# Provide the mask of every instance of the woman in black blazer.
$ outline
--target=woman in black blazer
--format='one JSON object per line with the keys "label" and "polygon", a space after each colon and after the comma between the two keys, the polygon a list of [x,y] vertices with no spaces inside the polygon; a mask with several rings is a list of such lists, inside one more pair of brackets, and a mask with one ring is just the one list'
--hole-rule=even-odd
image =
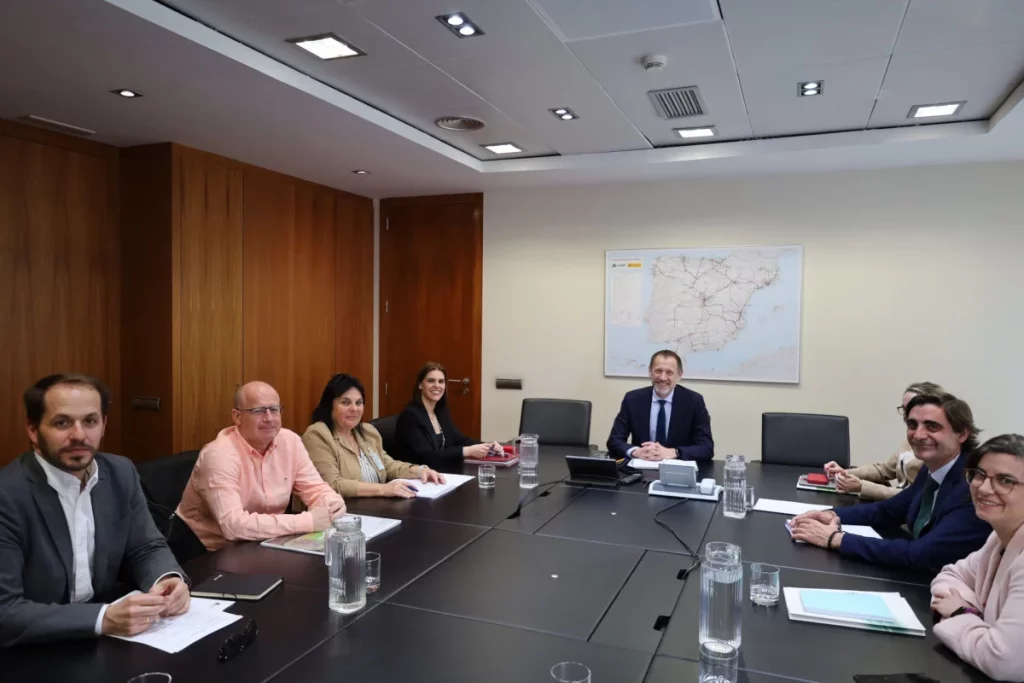
{"label": "woman in black blazer", "polygon": [[428,362],[418,373],[412,399],[399,416],[396,427],[396,440],[401,454],[407,461],[436,469],[459,469],[465,457],[483,457],[493,452],[499,453],[503,450],[498,443],[477,443],[461,434],[452,422],[446,400],[446,372],[439,363]]}

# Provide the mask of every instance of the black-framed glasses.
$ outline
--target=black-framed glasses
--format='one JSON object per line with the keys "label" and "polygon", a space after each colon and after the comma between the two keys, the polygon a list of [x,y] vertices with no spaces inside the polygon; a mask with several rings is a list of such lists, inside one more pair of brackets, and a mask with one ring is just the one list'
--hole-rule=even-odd
{"label": "black-framed glasses", "polygon": [[905,409],[903,405],[900,405],[896,407],[897,412],[901,417],[905,416]]}
{"label": "black-framed glasses", "polygon": [[259,631],[255,619],[250,619],[242,632],[231,635],[224,643],[219,650],[218,661],[225,662],[232,660],[254,643]]}
{"label": "black-framed glasses", "polygon": [[284,406],[278,405],[273,406],[267,406],[244,409],[238,408],[239,412],[249,413],[250,414],[257,417],[261,417],[265,414],[268,413],[273,416],[277,416],[281,414]]}
{"label": "black-framed glasses", "polygon": [[1016,485],[1021,483],[1009,475],[1003,474],[990,475],[980,468],[969,468],[965,470],[965,477],[969,485],[976,488],[980,488],[984,484],[985,480],[989,480],[993,491],[999,494],[1005,495],[1010,494]]}

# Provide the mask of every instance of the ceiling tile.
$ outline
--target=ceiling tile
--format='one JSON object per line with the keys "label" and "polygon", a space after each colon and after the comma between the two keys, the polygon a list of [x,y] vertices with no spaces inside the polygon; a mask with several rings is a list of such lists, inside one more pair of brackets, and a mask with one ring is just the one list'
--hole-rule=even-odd
{"label": "ceiling tile", "polygon": [[[570,47],[626,116],[655,145],[679,144],[680,140],[673,129],[685,127],[715,126],[720,140],[732,140],[752,137],[724,26],[720,21],[696,24],[571,42]],[[707,112],[705,116],[669,120],[659,117],[647,94],[650,90],[697,85]],[[648,53],[666,57],[666,64],[662,69],[646,71],[642,65],[642,57]]]}
{"label": "ceiling tile", "polygon": [[899,35],[897,50],[924,51],[1019,40],[1024,34],[1024,3],[1019,0],[912,0]]}
{"label": "ceiling tile", "polygon": [[[276,0],[170,0],[170,4],[235,39],[314,77],[320,78],[327,75],[424,63],[419,56],[363,18],[353,10],[332,0],[301,0],[287,3]],[[358,57],[324,61],[286,41],[291,38],[303,37],[332,32],[366,54]]]}
{"label": "ceiling tile", "polygon": [[1024,77],[1024,42],[1010,43],[1000,43],[929,52],[897,52],[893,56],[882,87],[882,92],[870,121],[870,127],[883,127],[915,124],[907,116],[912,105],[967,101],[955,117],[922,122],[945,122],[951,120],[988,119]]}
{"label": "ceiling tile", "polygon": [[[476,104],[439,108],[428,112],[424,120],[413,123],[429,129],[432,135],[482,160],[491,160],[555,154],[553,149],[536,140],[536,136],[524,129],[490,105],[482,102]],[[484,121],[487,127],[479,131],[455,132],[437,128],[433,123],[438,117],[447,115],[472,117]],[[483,145],[503,142],[512,142],[524,150],[523,154],[507,155],[497,155],[483,148]]]}
{"label": "ceiling tile", "polygon": [[909,0],[748,0],[719,0],[738,70],[768,69],[805,64],[841,63],[890,55]]}
{"label": "ceiling tile", "polygon": [[570,40],[609,35],[626,32],[647,30],[683,24],[720,19],[715,0],[631,0],[627,2],[594,3],[587,0],[532,0],[533,5],[545,14],[564,38]]}
{"label": "ceiling tile", "polygon": [[[791,67],[781,69],[744,72],[740,74],[748,114],[754,133],[759,137],[854,130],[866,128],[889,60],[885,57],[849,63]],[[798,84],[813,80],[823,80],[824,88],[820,95],[807,97],[798,96]]]}
{"label": "ceiling tile", "polygon": [[458,105],[482,103],[481,99],[474,93],[433,65],[421,61],[420,65],[368,71],[355,71],[328,77],[325,82],[348,94],[400,119],[408,121],[415,113]]}

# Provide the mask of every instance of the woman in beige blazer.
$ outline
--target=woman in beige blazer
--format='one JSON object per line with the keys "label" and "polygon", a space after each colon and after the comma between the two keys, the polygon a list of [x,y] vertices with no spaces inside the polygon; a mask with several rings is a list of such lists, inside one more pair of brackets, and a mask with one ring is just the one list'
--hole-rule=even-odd
{"label": "woman in beige blazer", "polygon": [[[837,490],[847,493],[855,493],[865,500],[872,501],[885,500],[895,495],[913,483],[923,464],[914,454],[906,438],[904,438],[894,454],[885,462],[875,463],[846,470],[833,461],[825,465],[825,473],[835,478]],[[938,395],[945,393],[941,386],[930,382],[922,382],[909,385],[904,392],[901,405],[896,408],[901,417],[905,419],[906,406],[916,395]]]}
{"label": "woman in beige blazer", "polygon": [[346,374],[336,374],[328,383],[312,416],[313,423],[304,432],[302,440],[314,465],[324,480],[343,497],[384,496],[408,498],[415,497],[416,490],[402,479],[418,479],[423,482],[445,483],[444,477],[430,468],[394,460],[385,452],[379,432],[371,425],[362,423],[364,408],[364,387],[357,378]]}
{"label": "woman in beige blazer", "polygon": [[1007,434],[989,440],[969,456],[965,470],[977,516],[991,525],[994,530],[984,547],[953,564],[945,566],[932,583],[932,608],[942,619],[933,629],[937,638],[961,658],[994,679],[1019,683],[1024,681],[1024,578],[1024,436]]}

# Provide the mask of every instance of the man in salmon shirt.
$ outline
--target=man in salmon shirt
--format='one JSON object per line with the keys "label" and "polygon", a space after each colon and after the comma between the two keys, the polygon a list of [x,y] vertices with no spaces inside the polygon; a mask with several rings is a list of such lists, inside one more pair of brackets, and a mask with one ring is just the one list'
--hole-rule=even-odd
{"label": "man in salmon shirt", "polygon": [[[171,541],[176,534],[173,525],[184,522],[207,550],[214,551],[235,540],[262,540],[284,535],[326,530],[335,518],[345,513],[345,502],[319,475],[298,435],[282,427],[280,397],[271,385],[259,381],[247,383],[236,392],[232,418],[235,425],[225,429],[201,451],[172,523]],[[309,509],[299,514],[285,514],[294,493]]]}

